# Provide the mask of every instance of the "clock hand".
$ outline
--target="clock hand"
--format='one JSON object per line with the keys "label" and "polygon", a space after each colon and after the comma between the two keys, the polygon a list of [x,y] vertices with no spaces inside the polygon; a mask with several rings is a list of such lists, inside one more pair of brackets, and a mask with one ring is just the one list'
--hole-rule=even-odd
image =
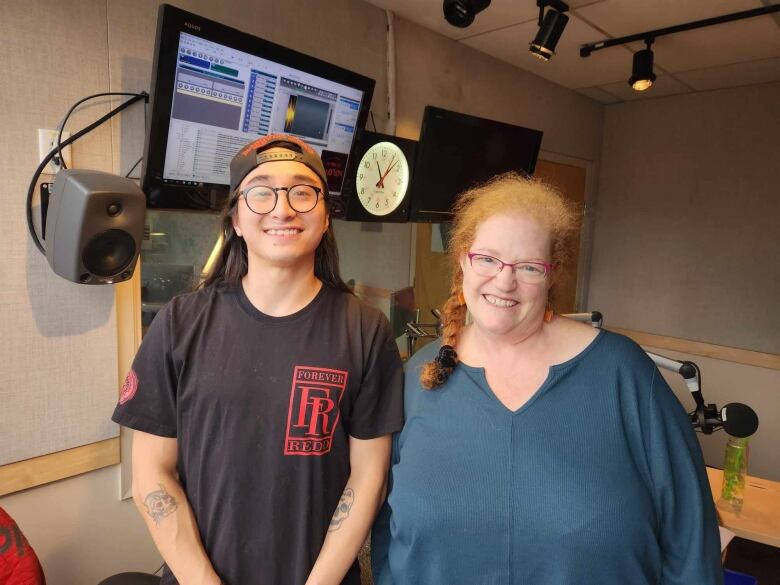
{"label": "clock hand", "polygon": [[377,188],[384,188],[384,184],[383,181],[393,164],[394,158],[394,156],[391,160],[390,166],[384,174],[381,173],[381,169],[378,164],[378,160],[377,162],[377,166],[379,170],[380,168],[380,177],[379,181],[376,185]]}
{"label": "clock hand", "polygon": [[398,161],[399,160],[391,159],[391,163],[390,165],[381,179],[382,183],[382,187],[384,187],[383,182],[383,180],[392,169]]}

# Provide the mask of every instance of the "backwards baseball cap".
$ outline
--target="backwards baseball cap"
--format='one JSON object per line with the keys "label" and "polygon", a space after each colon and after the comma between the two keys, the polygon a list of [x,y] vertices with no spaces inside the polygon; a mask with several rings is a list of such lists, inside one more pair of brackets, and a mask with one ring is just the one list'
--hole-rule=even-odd
{"label": "backwards baseball cap", "polygon": [[[294,136],[282,134],[270,134],[254,141],[244,147],[235,155],[230,164],[230,191],[233,192],[250,172],[260,165],[268,162],[289,161],[300,162],[315,172],[322,182],[326,196],[328,194],[326,173],[321,159],[317,152],[302,140]],[[284,151],[264,152],[274,147],[286,149]]]}

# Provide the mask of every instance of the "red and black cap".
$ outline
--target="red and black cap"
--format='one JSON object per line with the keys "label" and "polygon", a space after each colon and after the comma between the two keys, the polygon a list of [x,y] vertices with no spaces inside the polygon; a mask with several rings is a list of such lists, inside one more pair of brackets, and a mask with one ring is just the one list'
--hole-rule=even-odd
{"label": "red and black cap", "polygon": [[[230,191],[233,192],[250,172],[260,165],[268,162],[289,161],[294,161],[302,163],[312,170],[320,178],[326,195],[328,194],[326,172],[319,154],[301,139],[294,136],[283,134],[270,134],[254,141],[244,147],[235,155],[230,164]],[[285,149],[284,153],[280,151],[270,153],[265,151],[275,147]]]}

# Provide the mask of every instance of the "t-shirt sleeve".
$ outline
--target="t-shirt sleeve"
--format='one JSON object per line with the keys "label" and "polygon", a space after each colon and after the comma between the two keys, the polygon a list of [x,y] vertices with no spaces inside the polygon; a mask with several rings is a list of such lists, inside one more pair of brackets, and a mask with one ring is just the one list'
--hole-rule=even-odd
{"label": "t-shirt sleeve", "polygon": [[172,353],[171,324],[171,305],[167,304],[154,318],[142,342],[121,390],[119,400],[112,417],[114,422],[133,429],[164,437],[177,437],[176,414],[176,370]]}
{"label": "t-shirt sleeve", "polygon": [[364,350],[365,360],[362,380],[351,411],[349,433],[353,438],[366,439],[376,438],[400,430],[403,424],[403,369],[397,345],[392,335],[390,324],[384,315],[380,314],[378,323],[368,334],[364,334],[364,343],[368,345]]}
{"label": "t-shirt sleeve", "polygon": [[661,584],[666,585],[718,585],[722,583],[723,575],[720,559],[719,531],[712,497],[701,451],[690,422],[680,403],[659,372],[654,368],[649,408],[650,412],[649,420],[648,461],[654,489],[655,506],[659,517],[659,540],[662,552],[662,569]]}

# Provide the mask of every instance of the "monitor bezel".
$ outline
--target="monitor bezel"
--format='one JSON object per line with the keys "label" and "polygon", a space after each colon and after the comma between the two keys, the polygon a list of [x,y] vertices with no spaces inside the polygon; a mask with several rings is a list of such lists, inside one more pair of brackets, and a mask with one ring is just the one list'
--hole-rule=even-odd
{"label": "monitor bezel", "polygon": [[[229,185],[206,183],[190,186],[164,182],[163,176],[174,89],[180,34],[184,32],[220,44],[362,91],[364,95],[358,115],[355,136],[364,128],[369,114],[375,83],[373,79],[317,58],[277,44],[167,4],[159,6],[150,94],[150,102],[145,139],[141,186],[146,195],[148,208],[218,211],[224,206],[229,194]],[[355,143],[354,139],[348,156],[352,155]]]}

